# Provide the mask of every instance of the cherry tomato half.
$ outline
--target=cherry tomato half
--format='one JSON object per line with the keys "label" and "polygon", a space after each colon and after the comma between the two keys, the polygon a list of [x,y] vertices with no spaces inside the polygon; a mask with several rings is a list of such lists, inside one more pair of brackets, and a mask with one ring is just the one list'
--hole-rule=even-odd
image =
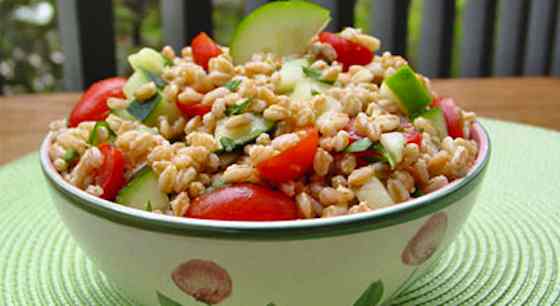
{"label": "cherry tomato half", "polygon": [[224,220],[249,221],[268,221],[291,220],[297,219],[297,209],[294,201],[281,192],[271,190],[262,186],[251,184],[238,184],[232,186],[223,188],[203,195],[195,199],[190,205],[185,215],[186,217],[203,219]]}
{"label": "cherry tomato half", "polygon": [[114,200],[119,190],[126,184],[125,173],[125,158],[123,153],[118,149],[109,144],[105,143],[100,145],[99,147],[104,159],[102,165],[98,170],[95,179],[96,183],[104,189],[101,198],[108,200]]}
{"label": "cherry tomato half", "polygon": [[208,70],[208,63],[210,59],[219,55],[223,52],[221,50],[218,46],[205,32],[201,32],[193,39],[191,43],[193,59],[194,59],[195,63],[201,66],[206,70]]}
{"label": "cherry tomato half", "polygon": [[178,101],[176,103],[177,107],[185,117],[189,117],[198,116],[196,115],[202,116],[207,113],[211,111],[211,106],[202,104],[201,103],[187,104],[182,103]]}
{"label": "cherry tomato half", "polygon": [[373,60],[374,53],[364,46],[341,37],[336,34],[328,32],[323,32],[319,34],[319,41],[331,45],[335,50],[337,54],[336,60],[341,63],[342,63],[344,71],[347,71],[350,66],[355,65],[365,65],[369,64]]}
{"label": "cherry tomato half", "polygon": [[69,127],[75,127],[80,123],[84,121],[100,121],[105,119],[108,115],[110,111],[107,105],[107,100],[109,97],[124,98],[125,96],[122,90],[123,87],[127,81],[127,79],[120,77],[115,77],[99,81],[93,84],[87,89],[73,109],[69,117],[68,122]]}
{"label": "cherry tomato half", "polygon": [[422,133],[421,133],[415,129],[413,129],[406,132],[405,133],[406,143],[414,143],[420,146],[422,141]]}
{"label": "cherry tomato half", "polygon": [[293,180],[303,175],[312,168],[314,158],[319,142],[319,136],[318,131],[314,128],[307,128],[307,135],[303,138],[294,146],[289,148],[277,155],[261,162],[257,165],[257,169],[262,177],[272,182],[281,183]]}
{"label": "cherry tomato half", "polygon": [[439,97],[433,100],[432,105],[441,109],[444,115],[446,121],[448,133],[451,138],[464,137],[463,126],[464,125],[461,114],[459,109],[452,98],[444,97]]}

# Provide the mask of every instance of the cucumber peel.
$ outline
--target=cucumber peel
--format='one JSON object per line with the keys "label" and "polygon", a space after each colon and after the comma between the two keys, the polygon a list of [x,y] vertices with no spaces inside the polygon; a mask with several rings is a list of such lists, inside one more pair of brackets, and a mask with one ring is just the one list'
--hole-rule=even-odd
{"label": "cucumber peel", "polygon": [[221,150],[228,152],[236,150],[253,141],[260,135],[269,131],[274,127],[274,123],[251,113],[252,118],[249,124],[236,128],[227,128],[225,125],[226,117],[218,122],[215,131],[215,137],[221,147]]}
{"label": "cucumber peel", "polygon": [[391,93],[398,99],[396,99],[402,111],[408,115],[413,116],[423,111],[432,101],[432,96],[426,87],[416,76],[415,72],[408,65],[404,65],[397,70],[393,75],[385,79],[382,86],[386,93],[388,88],[390,91],[389,96]]}
{"label": "cucumber peel", "polygon": [[146,166],[139,170],[136,174],[123,189],[120,190],[116,198],[116,202],[123,205],[133,207],[138,209],[151,211],[152,210],[163,210],[169,208],[169,199],[167,195],[160,191],[157,176],[150,167]]}
{"label": "cucumber peel", "polygon": [[329,11],[316,4],[300,1],[278,1],[266,4],[255,10],[241,21],[234,34],[230,49],[234,63],[241,64],[247,62],[254,53],[271,52],[280,56],[300,55],[304,53],[312,38],[324,28],[330,20]]}

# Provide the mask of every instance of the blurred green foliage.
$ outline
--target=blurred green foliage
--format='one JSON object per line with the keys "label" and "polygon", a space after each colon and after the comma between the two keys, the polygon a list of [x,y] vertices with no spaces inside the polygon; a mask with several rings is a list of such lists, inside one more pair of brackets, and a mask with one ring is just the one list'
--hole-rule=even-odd
{"label": "blurred green foliage", "polygon": [[[62,65],[64,58],[57,29],[56,0],[0,0],[0,75],[4,80],[4,94],[13,94],[62,90]],[[159,6],[159,0],[114,0],[115,27],[117,47],[116,53],[119,74],[125,75],[130,72],[126,61],[127,55],[143,46],[161,48],[163,44],[161,29],[162,21]],[[220,44],[229,45],[235,27],[242,17],[245,0],[214,0],[214,37]],[[407,56],[414,66],[420,36],[422,3],[429,0],[412,0],[410,11],[408,45]],[[355,10],[356,21],[355,25],[365,30],[369,29],[369,16],[371,12],[371,0],[358,0]],[[462,31],[460,22],[455,23],[455,46],[459,41]],[[459,22],[465,0],[458,0],[456,16]],[[457,72],[458,66],[457,61],[459,48],[454,48],[453,72]]]}

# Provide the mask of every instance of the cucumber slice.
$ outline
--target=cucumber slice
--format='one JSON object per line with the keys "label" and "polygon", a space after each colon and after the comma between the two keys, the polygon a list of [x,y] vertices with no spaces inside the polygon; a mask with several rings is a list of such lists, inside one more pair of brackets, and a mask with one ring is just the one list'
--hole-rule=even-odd
{"label": "cucumber slice", "polygon": [[134,100],[130,103],[126,111],[129,114],[146,125],[152,127],[159,126],[159,117],[162,116],[166,117],[169,122],[173,122],[179,118],[181,114],[175,104],[168,101],[159,93],[147,101],[141,102]]}
{"label": "cucumber slice", "polygon": [[330,86],[324,83],[319,82],[306,78],[300,80],[296,83],[292,93],[290,96],[291,99],[301,101],[310,101],[314,94],[321,93],[325,92]]}
{"label": "cucumber slice", "polygon": [[424,111],[425,107],[431,103],[432,97],[427,88],[418,80],[414,71],[407,65],[406,65],[399,68],[396,73],[386,79],[382,84],[381,93],[397,101],[402,111],[409,115],[414,115]]}
{"label": "cucumber slice", "polygon": [[144,70],[152,73],[159,76],[163,71],[166,64],[165,58],[158,52],[150,48],[143,48],[138,52],[129,56],[128,60],[130,64],[135,71]]}
{"label": "cucumber slice", "polygon": [[269,131],[274,127],[274,123],[251,113],[251,123],[237,128],[228,128],[224,125],[227,118],[218,121],[215,131],[215,135],[216,139],[220,145],[222,150],[229,152],[236,150],[253,141],[261,134]]}
{"label": "cucumber slice", "polygon": [[163,210],[169,208],[169,199],[167,195],[160,191],[157,176],[150,167],[145,166],[134,176],[124,188],[120,190],[116,198],[116,202],[123,205],[133,207],[138,209],[145,210],[149,206],[154,210]]}
{"label": "cucumber slice", "polygon": [[126,120],[136,120],[136,118],[132,115],[125,109],[111,109],[111,114],[112,114]]}
{"label": "cucumber slice", "polygon": [[403,152],[406,142],[406,140],[403,134],[399,132],[393,132],[387,133],[382,134],[380,138],[380,142],[385,150],[390,154],[394,162],[398,163],[402,160],[403,156]]}
{"label": "cucumber slice", "polygon": [[390,206],[394,204],[394,202],[391,197],[387,190],[383,184],[378,178],[374,176],[365,184],[355,191],[357,198],[361,201],[366,201],[367,205],[372,209],[377,209]]}
{"label": "cucumber slice", "polygon": [[299,55],[303,54],[314,35],[320,32],[330,21],[329,11],[315,4],[302,1],[279,1],[266,4],[255,10],[241,21],[235,32],[231,45],[230,52],[236,64],[242,64],[249,60],[253,54],[263,52],[272,52],[280,56]]}
{"label": "cucumber slice", "polygon": [[149,82],[150,80],[146,74],[141,71],[136,71],[130,76],[125,85],[123,88],[123,91],[126,97],[131,100],[134,99],[134,93],[138,87],[139,87],[144,84]]}
{"label": "cucumber slice", "polygon": [[287,93],[293,91],[297,83],[305,78],[305,75],[303,71],[303,67],[310,65],[307,59],[296,59],[294,60],[290,60],[284,63],[282,67],[279,72],[280,74],[280,82],[277,87],[277,91],[280,93]]}
{"label": "cucumber slice", "polygon": [[438,108],[433,108],[429,110],[424,112],[417,117],[422,117],[430,121],[432,125],[438,132],[440,139],[442,139],[448,136],[447,126],[446,122],[445,117],[442,110]]}

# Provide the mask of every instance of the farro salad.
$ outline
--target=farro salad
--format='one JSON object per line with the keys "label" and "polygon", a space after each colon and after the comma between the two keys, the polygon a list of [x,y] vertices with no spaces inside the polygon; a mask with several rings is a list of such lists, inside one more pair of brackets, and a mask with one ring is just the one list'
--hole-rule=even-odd
{"label": "farro salad", "polygon": [[168,45],[159,52],[146,47],[127,59],[135,72],[127,79],[115,77],[97,82],[84,93],[66,120],[54,121],[50,127],[52,134],[49,154],[54,166],[66,181],[90,194],[124,205],[156,213],[193,218],[254,221],[323,218],[370,211],[398,204],[434,191],[465,175],[473,164],[477,155],[477,143],[468,136],[476,114],[459,109],[452,98],[439,96],[431,90],[429,80],[414,71],[404,58],[385,52],[377,56],[381,41],[357,29],[347,27],[339,33],[321,32],[329,20],[329,11],[305,2],[274,2],[260,8],[243,20],[236,32],[230,48],[218,45],[206,33],[201,33],[178,54]]}

